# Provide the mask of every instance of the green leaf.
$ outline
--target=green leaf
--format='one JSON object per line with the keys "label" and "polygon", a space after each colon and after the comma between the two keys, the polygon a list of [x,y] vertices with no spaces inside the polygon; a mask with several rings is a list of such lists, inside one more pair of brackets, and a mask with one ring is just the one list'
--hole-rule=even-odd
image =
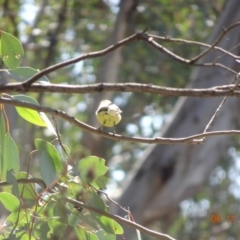
{"label": "green leaf", "polygon": [[[23,82],[23,81],[27,80],[36,74],[39,73],[39,70],[28,67],[20,67],[14,70],[12,69],[6,71],[11,75],[11,77],[19,82]],[[40,81],[44,83],[49,83],[48,77],[44,76],[37,81]]]}
{"label": "green leaf", "polygon": [[3,152],[3,156],[2,161],[3,159],[2,166],[2,170],[1,179],[2,181],[6,181],[7,172],[10,170],[12,170],[15,174],[19,172],[19,155],[17,147],[13,139],[8,132],[5,136],[4,141]]}
{"label": "green leaf", "polygon": [[12,234],[7,237],[9,238],[4,238],[4,240],[7,240],[5,239],[10,240],[20,240],[20,238],[16,235],[18,234]]}
{"label": "green leaf", "polygon": [[83,240],[99,240],[97,236],[93,233],[85,230],[84,228],[80,227],[75,227],[74,230],[75,228],[75,232],[78,238],[78,239]]}
{"label": "green leaf", "polygon": [[6,129],[4,115],[3,116],[3,111],[0,111],[0,179],[3,180],[2,178],[3,174],[3,166],[4,160],[3,158],[4,146],[5,139]]}
{"label": "green leaf", "polygon": [[[16,109],[18,113],[22,118],[31,123],[36,125],[45,127],[47,126],[43,119],[42,119],[40,114],[37,111],[26,108],[18,107],[16,107]],[[39,105],[39,103],[34,99],[30,97],[23,95],[14,95],[16,96],[12,96],[13,99],[37,105]]]}
{"label": "green leaf", "polygon": [[[38,196],[38,195],[33,184],[18,184],[19,193],[21,193],[23,198],[29,200],[31,200],[36,201],[36,200]],[[27,177],[31,177],[30,175],[25,172],[19,172],[16,176],[17,179],[26,179]]]}
{"label": "green leaf", "polygon": [[8,217],[7,216],[6,222],[11,222],[13,225],[17,223],[15,222],[18,222],[18,227],[24,226],[27,222],[29,222],[30,217],[31,219],[31,214],[33,214],[29,211],[26,211],[21,209],[20,213],[19,211],[11,212]]}
{"label": "green leaf", "polygon": [[68,217],[68,224],[73,227],[77,227],[80,221],[80,219],[78,215],[74,213],[71,213]]}
{"label": "green leaf", "polygon": [[[29,233],[25,233],[22,235],[20,240],[29,240]],[[31,240],[35,240],[36,239],[32,236],[31,235]]]}
{"label": "green leaf", "polygon": [[80,177],[83,183],[90,183],[94,181],[100,176],[104,175],[107,171],[108,169],[109,168],[105,166],[105,160],[101,158],[94,156],[90,156],[85,158],[84,158],[78,162],[78,169]]}
{"label": "green leaf", "polygon": [[1,192],[0,195],[0,200],[6,209],[10,211],[11,212],[18,211],[20,206],[20,202],[18,198],[17,198],[13,195],[11,193],[5,192]]}
{"label": "green leaf", "polygon": [[[49,219],[48,224],[50,228],[52,233],[53,233],[53,235],[51,239],[63,239],[61,238],[65,232],[67,225],[68,224],[64,224],[55,219]],[[67,222],[67,219],[66,220]]]}
{"label": "green leaf", "polygon": [[51,218],[55,217],[54,214],[54,208],[57,203],[57,201],[48,201],[47,205],[44,206],[44,211],[46,216],[48,216],[48,218]]}
{"label": "green leaf", "polygon": [[55,219],[57,216],[58,221],[64,223],[66,223],[67,219],[66,217],[68,214],[68,210],[64,204],[62,204],[59,200],[54,206],[53,212]]}
{"label": "green leaf", "polygon": [[92,216],[99,225],[107,232],[111,234],[123,234],[123,229],[120,224],[119,224],[115,221],[112,219],[105,216],[103,216],[93,213],[91,213]]}
{"label": "green leaf", "polygon": [[57,151],[54,146],[50,143],[46,141],[40,139],[36,139],[35,141],[35,145],[40,155],[40,171],[44,181],[45,181],[47,185],[49,185],[56,179],[58,174],[63,168],[61,159]]}
{"label": "green leaf", "polygon": [[96,234],[99,239],[100,240],[116,240],[116,235],[110,234],[105,231],[102,229],[98,231],[97,230]]}
{"label": "green leaf", "polygon": [[[37,239],[50,239],[48,235],[49,235],[50,228],[49,227],[47,222],[40,220],[39,219],[35,226],[34,231],[34,237]],[[37,224],[37,228],[36,226]]]}
{"label": "green leaf", "polygon": [[[50,132],[57,136],[57,134],[51,122],[44,112],[38,112],[34,110],[28,109],[29,108],[16,107],[16,109],[19,115],[23,118],[29,122],[34,124],[38,126],[47,127]],[[11,97],[17,100],[33,104],[38,105],[40,104],[34,99],[28,96],[24,95],[15,95]]]}
{"label": "green leaf", "polygon": [[94,192],[89,191],[85,193],[84,196],[85,203],[88,205],[104,211],[107,211],[107,206],[106,206],[104,201],[103,201],[99,195]]}
{"label": "green leaf", "polygon": [[38,236],[39,238],[37,239],[49,239],[47,236],[50,230],[50,228],[47,222],[42,222],[39,227],[38,232]]}
{"label": "green leaf", "polygon": [[74,209],[72,209],[73,214],[76,214],[84,225],[84,226],[86,225],[90,226],[87,228],[95,229],[99,229],[99,226],[93,218],[90,213],[84,210],[84,208],[80,213],[78,210]]}
{"label": "green leaf", "polygon": [[12,169],[7,172],[7,176],[6,178],[7,182],[11,184],[12,186],[12,191],[11,191],[18,199],[19,197],[19,192],[17,180]]}
{"label": "green leaf", "polygon": [[9,68],[13,69],[17,68],[20,64],[22,60],[24,53],[22,46],[19,40],[10,34],[2,31],[0,31],[1,45],[1,54],[4,64]]}
{"label": "green leaf", "polygon": [[92,183],[95,188],[100,189],[98,188],[102,189],[106,189],[106,185],[107,185],[109,179],[107,178],[109,177],[104,176],[100,176]]}

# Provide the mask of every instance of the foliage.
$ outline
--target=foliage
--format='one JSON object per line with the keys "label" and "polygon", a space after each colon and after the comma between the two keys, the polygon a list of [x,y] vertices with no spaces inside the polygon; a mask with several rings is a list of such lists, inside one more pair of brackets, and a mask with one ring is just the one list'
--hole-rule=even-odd
{"label": "foliage", "polygon": [[[75,233],[78,239],[87,239],[91,240],[104,239],[116,239],[116,234],[123,234],[123,229],[117,222],[107,216],[81,208],[70,203],[68,199],[80,198],[83,203],[103,212],[108,212],[108,207],[98,194],[99,188],[105,188],[106,180],[103,180],[108,169],[105,165],[105,160],[94,156],[89,156],[79,161],[73,176],[73,168],[70,163],[70,153],[67,147],[56,143],[55,144],[41,139],[35,139],[36,150],[32,153],[33,157],[32,161],[39,161],[40,171],[41,178],[35,179],[27,172],[19,172],[19,156],[17,147],[9,132],[8,119],[3,105],[1,107],[1,143],[0,147],[1,185],[4,189],[0,194],[0,201],[5,208],[9,213],[0,239],[48,239],[59,238],[64,235],[67,228],[72,229]],[[27,121],[38,126],[47,127],[51,130],[54,135],[57,135],[51,122],[44,113],[39,112],[26,108],[16,107],[18,114]],[[14,69],[7,72],[17,80],[23,81],[36,74],[39,71],[27,67]],[[38,102],[34,99],[24,95],[15,95],[11,98],[21,101],[38,105]],[[20,42],[12,36],[8,40],[14,42],[10,44],[1,45],[5,53],[11,50],[13,45]],[[4,61],[6,66],[12,66],[11,63]],[[16,62],[13,68],[18,66],[20,62]],[[1,38],[1,44],[6,38]],[[3,61],[6,55],[2,55]]]}

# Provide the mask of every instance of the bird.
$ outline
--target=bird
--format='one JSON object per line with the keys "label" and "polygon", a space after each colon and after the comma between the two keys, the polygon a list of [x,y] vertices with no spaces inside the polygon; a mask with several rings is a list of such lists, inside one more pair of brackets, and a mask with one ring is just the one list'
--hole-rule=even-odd
{"label": "bird", "polygon": [[120,108],[109,100],[102,100],[99,105],[97,110],[96,111],[96,117],[99,123],[104,126],[107,127],[113,127],[114,129],[114,134],[115,132],[115,126],[120,122],[122,117],[121,116],[122,110],[121,112]]}

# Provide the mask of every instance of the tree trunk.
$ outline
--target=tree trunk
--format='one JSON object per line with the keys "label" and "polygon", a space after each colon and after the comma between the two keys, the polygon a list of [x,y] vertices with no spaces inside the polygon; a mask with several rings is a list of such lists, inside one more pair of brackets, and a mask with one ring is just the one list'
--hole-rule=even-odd
{"label": "tree trunk", "polygon": [[[122,206],[130,209],[137,223],[147,225],[161,219],[171,216],[178,206],[181,201],[190,197],[197,193],[204,184],[213,169],[217,166],[219,158],[225,153],[229,145],[230,136],[217,136],[213,137],[209,137],[204,144],[196,145],[187,145],[189,144],[171,146],[161,145],[149,146],[145,153],[144,159],[139,159],[129,176],[121,196],[117,202]],[[203,132],[210,119],[222,100],[222,98],[199,99],[195,98],[181,98],[177,103],[174,111],[172,115],[173,119],[161,134],[162,137],[184,137]],[[231,83],[234,79],[234,75],[219,67],[198,67],[194,69],[189,86],[196,88],[202,88]],[[215,123],[211,130],[230,130],[235,128],[239,110],[239,102],[237,98],[232,98],[227,101]],[[240,6],[238,0],[228,1],[224,11],[221,16],[209,41],[211,43],[219,36],[223,29],[234,23],[240,21]],[[240,48],[232,48],[240,42],[240,33],[239,28],[233,28],[223,39],[218,45],[223,48],[230,51],[239,56]],[[232,69],[236,69],[238,66],[234,59],[225,55],[217,61]],[[212,51],[203,58],[201,62],[214,62],[222,53],[216,51]],[[129,228],[125,230],[125,238],[130,239],[134,233],[133,229]],[[121,215],[123,212],[114,206],[112,206],[114,212]]]}

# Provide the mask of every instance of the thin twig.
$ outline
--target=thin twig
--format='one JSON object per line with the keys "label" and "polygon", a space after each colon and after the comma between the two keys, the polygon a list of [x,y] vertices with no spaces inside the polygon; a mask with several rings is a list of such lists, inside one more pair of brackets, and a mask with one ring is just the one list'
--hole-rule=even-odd
{"label": "thin twig", "polygon": [[165,54],[172,58],[174,60],[183,64],[206,67],[215,66],[222,68],[228,71],[228,72],[235,73],[235,71],[231,69],[220,63],[213,63],[215,62],[207,63],[195,63],[194,58],[190,60],[182,57],[172,52],[155,41],[154,41],[153,37],[149,37],[148,35],[141,34],[141,39],[147,42],[153,46],[155,48]]}
{"label": "thin twig", "polygon": [[53,121],[57,135],[57,139],[58,139],[60,145],[67,157],[69,157],[69,155],[64,146],[62,142],[60,133],[58,128],[58,124],[54,116],[52,116]]}
{"label": "thin twig", "polygon": [[137,229],[149,235],[156,237],[158,237],[158,239],[167,240],[175,240],[175,239],[166,234],[164,234],[151,230],[140,225],[134,222],[128,220],[117,215],[114,215],[96,208],[85,204],[76,200],[69,198],[63,198],[65,201],[81,208],[83,208],[88,209],[88,210],[99,214],[110,218],[121,224],[124,224],[135,229]]}
{"label": "thin twig", "polygon": [[107,199],[111,202],[116,205],[125,212],[129,214],[131,214],[131,212],[123,207],[108,196],[108,194],[101,190],[96,188],[91,184],[90,184],[92,188],[96,191],[101,193],[101,194],[105,195]]}
{"label": "thin twig", "polygon": [[[204,132],[204,133],[209,131],[217,117],[218,117],[219,114],[221,109],[226,102],[228,98],[228,96],[225,96],[220,104],[213,115],[209,122],[206,126]],[[234,91],[234,90],[237,86],[239,83],[240,78],[239,74],[237,74],[234,79],[232,83],[233,84],[235,84],[230,91]]]}
{"label": "thin twig", "polygon": [[223,30],[221,34],[219,36],[211,46],[211,47],[207,49],[194,58],[193,57],[192,62],[196,62],[197,61],[211,51],[223,38],[226,34],[228,32],[234,28],[240,25],[240,22],[236,22],[238,23],[235,23],[224,29]]}
{"label": "thin twig", "polygon": [[[148,36],[153,37],[155,39],[157,39],[164,42],[179,43],[181,44],[196,45],[201,47],[210,48],[212,45],[201,42],[188,40],[175,38],[168,37],[164,37],[151,34],[148,34]],[[230,52],[229,51],[217,46],[213,46],[213,49],[217,50],[235,59],[240,59],[240,57]]]}

